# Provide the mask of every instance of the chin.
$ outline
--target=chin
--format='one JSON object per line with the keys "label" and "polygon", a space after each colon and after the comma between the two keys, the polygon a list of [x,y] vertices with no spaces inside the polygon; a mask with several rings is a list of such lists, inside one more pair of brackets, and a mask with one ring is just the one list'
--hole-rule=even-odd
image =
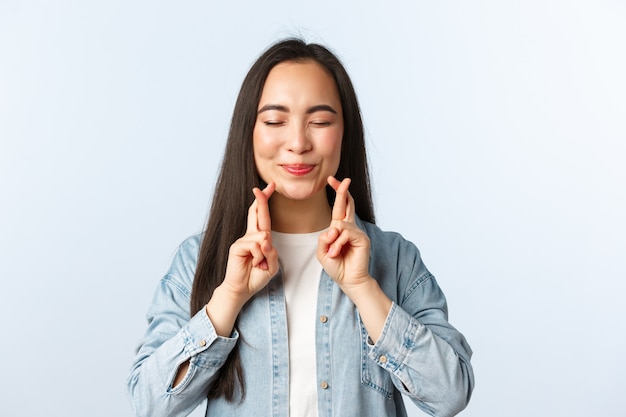
{"label": "chin", "polygon": [[309,200],[317,196],[321,193],[325,194],[325,187],[318,188],[312,189],[308,187],[304,187],[296,185],[291,185],[287,188],[283,187],[279,187],[277,184],[277,188],[276,192],[285,198],[290,200],[303,201]]}

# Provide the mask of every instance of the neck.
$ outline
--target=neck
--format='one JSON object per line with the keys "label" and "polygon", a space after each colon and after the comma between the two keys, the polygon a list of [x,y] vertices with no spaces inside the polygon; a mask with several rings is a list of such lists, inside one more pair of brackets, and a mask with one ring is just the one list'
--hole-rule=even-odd
{"label": "neck", "polygon": [[284,233],[310,233],[322,230],[328,227],[330,223],[332,213],[324,189],[313,198],[306,200],[292,200],[285,198],[281,195],[276,193],[270,198],[269,205],[271,214],[272,230]]}

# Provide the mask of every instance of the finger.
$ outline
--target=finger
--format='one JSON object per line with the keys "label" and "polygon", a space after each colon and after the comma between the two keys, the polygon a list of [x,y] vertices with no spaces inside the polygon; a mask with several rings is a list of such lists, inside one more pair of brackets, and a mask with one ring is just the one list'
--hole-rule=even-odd
{"label": "finger", "polygon": [[247,257],[249,252],[253,249],[250,248],[259,247],[267,238],[268,232],[252,232],[237,240],[230,246],[229,251],[230,254],[242,257]]}
{"label": "finger", "polygon": [[320,234],[318,240],[321,244],[328,245],[332,244],[337,238],[340,234],[340,231],[335,227],[331,227],[325,232]]}
{"label": "finger", "polygon": [[271,220],[269,208],[269,199],[273,193],[275,189],[275,184],[272,182],[262,190],[256,187],[253,190],[257,204],[256,207],[256,225],[259,231],[271,231]]}
{"label": "finger", "polygon": [[350,234],[348,230],[344,230],[333,242],[328,249],[328,256],[333,258],[339,255],[342,251],[344,246],[350,242]]}
{"label": "finger", "polygon": [[333,176],[329,176],[327,179],[328,184],[336,191],[341,183],[339,180],[338,180]]}
{"label": "finger", "polygon": [[340,233],[339,230],[334,227],[330,227],[325,233],[321,233],[318,239],[318,245],[317,256],[320,260],[326,255],[331,244],[336,240]]}
{"label": "finger", "polygon": [[276,186],[274,182],[270,182],[270,183],[266,185],[266,186],[262,191],[268,199],[269,199],[275,190]]}
{"label": "finger", "polygon": [[278,257],[276,249],[273,247],[271,239],[271,232],[264,231],[250,233],[240,239],[235,243],[238,245],[233,245],[233,254],[237,255],[243,258],[248,258],[252,266],[264,270],[272,270],[275,272],[277,268]]}
{"label": "finger", "polygon": [[265,264],[264,265],[266,270],[273,274],[278,270],[278,255],[276,249],[272,246],[270,238],[262,242],[260,247],[265,259],[264,260]]}
{"label": "finger", "polygon": [[229,255],[229,265],[231,264],[231,260],[237,262],[232,265],[239,265],[235,268],[242,268],[246,269],[246,265],[250,265],[254,267],[258,266],[265,258],[261,248],[260,247],[258,242],[252,241],[240,241],[235,242],[230,248]]}
{"label": "finger", "polygon": [[348,198],[348,200],[346,210],[346,221],[353,223],[355,222],[355,205],[354,200],[351,194],[352,193],[347,192]]}
{"label": "finger", "polygon": [[247,248],[249,252],[248,251],[248,256],[250,256],[250,260],[252,267],[257,268],[264,270],[268,270],[269,266],[267,257],[268,253],[271,253],[271,248],[264,247],[266,244],[265,240],[264,242],[251,242]]}
{"label": "finger", "polygon": [[268,272],[273,276],[278,270],[278,254],[276,250],[273,246],[271,242],[271,235],[269,232],[265,232],[266,234],[266,239],[259,243],[259,248],[261,252],[261,256],[264,258],[258,263],[253,263],[253,266]]}
{"label": "finger", "polygon": [[246,233],[256,232],[260,231],[258,230],[257,219],[257,209],[258,203],[256,198],[250,206],[248,211],[247,224],[247,229]]}
{"label": "finger", "polygon": [[260,231],[256,232],[250,232],[246,234],[239,239],[233,244],[240,242],[254,242],[260,245],[261,244],[266,241],[269,241],[271,245],[271,232],[265,231]]}
{"label": "finger", "polygon": [[350,178],[346,178],[340,182],[335,178],[331,176],[327,178],[328,184],[336,191],[336,196],[332,211],[332,220],[347,220],[348,199],[349,195],[348,190],[351,180]]}

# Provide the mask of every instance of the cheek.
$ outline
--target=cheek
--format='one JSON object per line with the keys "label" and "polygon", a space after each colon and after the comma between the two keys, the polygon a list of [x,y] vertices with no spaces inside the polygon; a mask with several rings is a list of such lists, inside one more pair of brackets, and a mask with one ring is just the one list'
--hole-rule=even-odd
{"label": "cheek", "polygon": [[325,155],[330,158],[338,164],[341,156],[343,130],[338,130],[330,132],[322,138],[321,143],[322,148]]}
{"label": "cheek", "polygon": [[252,139],[253,147],[253,152],[256,160],[258,158],[265,158],[270,157],[273,151],[273,142],[270,137],[259,132],[255,129],[253,133],[253,141]]}

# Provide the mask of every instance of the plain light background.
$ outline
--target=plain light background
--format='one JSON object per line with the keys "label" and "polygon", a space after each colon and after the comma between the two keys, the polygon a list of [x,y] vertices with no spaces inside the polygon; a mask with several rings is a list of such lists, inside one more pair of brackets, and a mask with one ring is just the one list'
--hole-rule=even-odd
{"label": "plain light background", "polygon": [[[477,386],[465,416],[626,416],[623,403],[626,384],[626,283],[626,185],[626,53],[626,7],[623,1],[376,1],[259,2],[143,1],[0,1],[0,416],[132,416],[125,383],[137,343],[144,331],[147,305],[178,244],[204,226],[236,94],[251,63],[273,41],[293,34],[330,46],[343,60],[358,91],[366,127],[378,223],[414,241],[448,297],[451,322],[465,334],[475,352],[473,360]],[[410,416],[424,415],[410,404]]]}

